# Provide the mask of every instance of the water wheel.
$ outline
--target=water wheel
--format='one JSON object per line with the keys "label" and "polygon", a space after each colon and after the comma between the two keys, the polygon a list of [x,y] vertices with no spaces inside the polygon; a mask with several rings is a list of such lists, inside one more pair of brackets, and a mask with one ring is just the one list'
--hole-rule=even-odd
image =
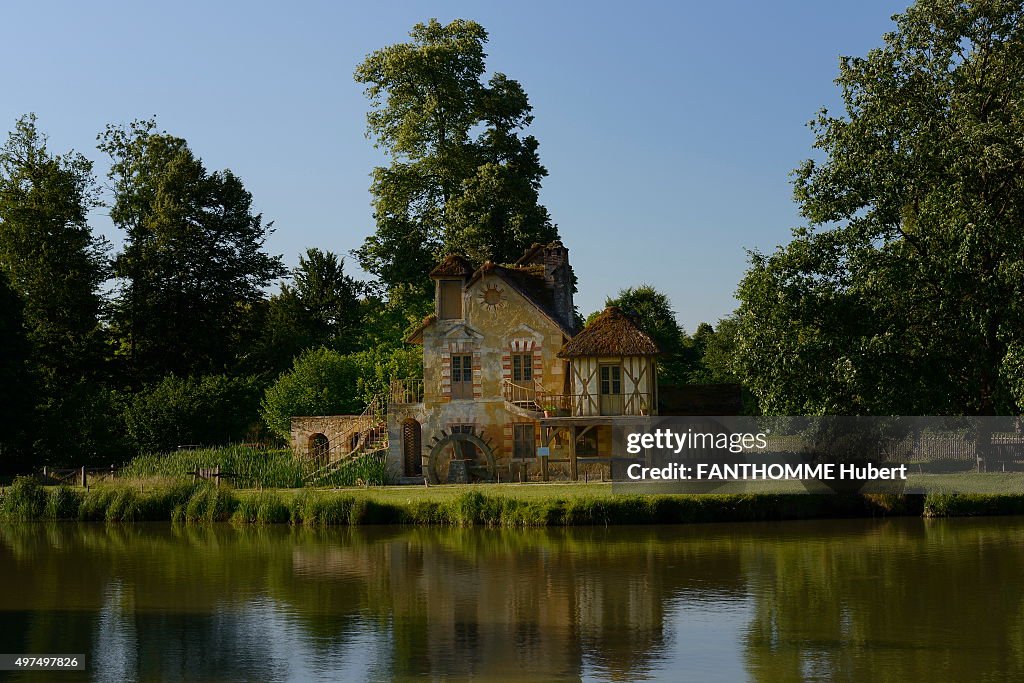
{"label": "water wheel", "polygon": [[467,481],[487,481],[494,480],[496,476],[496,465],[492,444],[481,436],[472,431],[456,431],[450,432],[442,430],[432,441],[428,458],[427,477],[430,484],[447,483],[452,460],[466,460]]}

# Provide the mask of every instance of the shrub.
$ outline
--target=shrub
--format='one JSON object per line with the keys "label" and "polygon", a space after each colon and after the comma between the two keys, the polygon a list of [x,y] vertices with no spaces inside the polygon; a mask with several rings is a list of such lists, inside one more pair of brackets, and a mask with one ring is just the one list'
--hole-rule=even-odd
{"label": "shrub", "polygon": [[358,383],[360,368],[351,355],[346,356],[325,348],[306,351],[295,359],[292,369],[284,374],[266,391],[261,406],[261,414],[269,429],[285,440],[290,438],[290,417],[301,415],[358,414],[366,405],[358,397]]}
{"label": "shrub", "polygon": [[126,431],[132,444],[140,451],[166,451],[183,444],[214,444],[243,440],[258,415],[259,390],[254,377],[234,378],[222,375],[183,378],[170,374],[158,382],[147,386],[126,401],[123,414]]}
{"label": "shrub", "polygon": [[296,358],[290,371],[283,374],[266,392],[261,405],[261,414],[269,429],[285,440],[290,439],[290,421],[292,416],[311,415],[359,414],[368,405],[373,396],[386,393],[392,379],[422,377],[422,355],[411,349],[385,350],[376,349],[344,355],[325,347],[305,352]]}

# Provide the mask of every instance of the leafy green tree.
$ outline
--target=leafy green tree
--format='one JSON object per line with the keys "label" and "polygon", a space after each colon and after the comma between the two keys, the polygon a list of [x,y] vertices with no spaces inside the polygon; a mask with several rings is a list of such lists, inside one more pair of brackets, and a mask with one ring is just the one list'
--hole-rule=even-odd
{"label": "leafy green tree", "polygon": [[330,349],[318,348],[309,351],[296,358],[291,370],[283,374],[266,392],[261,406],[263,419],[272,432],[286,440],[290,439],[290,421],[293,416],[360,414],[374,396],[384,395],[392,379],[422,377],[422,358],[420,349],[371,350],[344,355]]}
{"label": "leafy green tree", "polygon": [[364,270],[376,274],[388,288],[400,285],[413,287],[421,298],[429,293],[427,274],[445,252],[462,251],[475,260],[514,261],[533,242],[550,242],[558,233],[538,196],[541,180],[547,172],[538,159],[536,138],[520,133],[532,123],[531,106],[520,84],[498,72],[484,83],[486,30],[474,21],[456,20],[445,26],[434,19],[414,26],[410,42],[388,46],[369,55],[355,71],[355,80],[365,85],[372,107],[368,115],[368,134],[391,158],[391,165],[374,169],[371,189],[377,229],[356,253]]}
{"label": "leafy green tree", "polygon": [[376,291],[370,292],[362,301],[362,321],[359,348],[392,350],[405,348],[404,340],[434,309],[433,302],[417,294],[410,286],[399,286],[391,289],[386,298]]}
{"label": "leafy green tree", "polygon": [[144,387],[127,398],[123,413],[126,433],[135,452],[159,452],[171,450],[183,444],[208,445],[220,445],[243,440],[258,421],[259,389],[252,377],[229,377],[225,375],[211,375],[199,377],[181,377],[169,374],[157,382]]}
{"label": "leafy green tree", "polygon": [[120,352],[127,358],[135,381],[152,381],[169,373],[181,375],[218,373],[232,366],[248,344],[244,331],[251,307],[263,299],[263,288],[285,273],[280,257],[267,255],[263,248],[271,227],[252,211],[252,196],[230,170],[210,173],[182,139],[156,130],[155,121],[137,121],[126,127],[109,126],[100,137],[99,148],[110,156],[114,198],[110,218],[127,233],[124,248],[113,264],[121,284],[114,311],[114,325],[120,336]]}
{"label": "leafy green tree", "polygon": [[34,114],[19,119],[0,152],[0,264],[24,302],[26,321],[35,362],[47,376],[46,382],[59,381],[58,375],[86,376],[96,371],[100,352],[99,320],[102,304],[98,288],[108,275],[107,243],[93,235],[87,221],[88,212],[98,204],[91,162],[76,152],[53,156],[47,148],[45,136],[37,129]]}
{"label": "leafy green tree", "polygon": [[686,342],[690,355],[695,359],[695,363],[689,375],[689,383],[696,384],[742,383],[735,372],[733,359],[735,351],[737,323],[734,317],[728,317],[719,321],[717,328],[702,322]]}
{"label": "leafy green tree", "polygon": [[1019,412],[1019,351],[1024,343],[1024,166],[1024,25],[1020,1],[956,3],[921,0],[895,18],[896,30],[884,36],[884,44],[863,57],[843,57],[838,80],[846,110],[839,117],[823,110],[812,124],[822,159],[805,161],[796,172],[795,194],[808,225],[795,231],[793,242],[770,255],[753,254],[750,269],[741,284],[737,354],[741,371],[765,411],[777,413],[928,414]]}
{"label": "leafy green tree", "polygon": [[695,360],[686,343],[686,333],[677,320],[676,315],[668,296],[648,284],[621,290],[616,297],[606,299],[605,305],[618,307],[635,318],[643,329],[655,342],[663,354],[658,360],[659,382],[668,385],[679,386],[689,383],[689,376]]}
{"label": "leafy green tree", "polygon": [[30,448],[30,431],[34,418],[33,411],[35,404],[34,388],[29,369],[30,346],[26,336],[22,301],[10,286],[6,274],[0,269],[0,387],[6,387],[0,394],[0,472],[11,473],[26,470]]}
{"label": "leafy green tree", "polygon": [[[91,162],[76,152],[57,155],[48,151],[46,138],[37,128],[35,115],[20,117],[0,151],[0,268],[23,304],[25,328],[31,351],[29,366],[37,391],[32,447],[39,465],[56,457],[69,457],[104,449],[96,437],[102,426],[90,417],[98,404],[98,384],[105,372],[103,360],[103,335],[100,320],[104,303],[98,289],[108,275],[107,243],[93,235],[87,221],[88,212],[98,204]],[[110,416],[94,416],[101,421]]]}
{"label": "leafy green tree", "polygon": [[331,252],[312,248],[299,258],[299,265],[291,272],[292,284],[283,284],[279,293],[271,297],[265,308],[260,342],[254,352],[259,368],[276,375],[288,368],[296,356],[308,349],[323,346],[345,353],[358,350],[362,331],[362,317],[365,311],[360,298],[366,287],[344,272],[344,260]]}

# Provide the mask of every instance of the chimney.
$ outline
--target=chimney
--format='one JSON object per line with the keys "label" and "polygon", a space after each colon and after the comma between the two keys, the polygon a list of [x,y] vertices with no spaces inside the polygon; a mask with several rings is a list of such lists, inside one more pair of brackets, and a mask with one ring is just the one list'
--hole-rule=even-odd
{"label": "chimney", "polygon": [[573,272],[568,259],[568,250],[559,239],[543,247],[542,255],[543,259],[545,283],[552,292],[552,298],[555,312],[559,319],[570,331],[575,332],[575,321],[573,299]]}

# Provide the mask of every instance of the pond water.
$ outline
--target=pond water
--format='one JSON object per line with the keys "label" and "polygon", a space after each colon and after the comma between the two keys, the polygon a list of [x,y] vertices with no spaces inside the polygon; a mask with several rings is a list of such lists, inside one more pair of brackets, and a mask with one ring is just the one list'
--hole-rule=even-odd
{"label": "pond water", "polygon": [[15,680],[176,681],[250,680],[254,681],[464,679],[489,680],[835,681],[1024,680],[1024,518],[926,520],[909,518],[661,527],[506,530],[373,527],[325,530],[137,525],[31,524],[0,527],[0,653],[85,653],[86,672],[1,674]]}

